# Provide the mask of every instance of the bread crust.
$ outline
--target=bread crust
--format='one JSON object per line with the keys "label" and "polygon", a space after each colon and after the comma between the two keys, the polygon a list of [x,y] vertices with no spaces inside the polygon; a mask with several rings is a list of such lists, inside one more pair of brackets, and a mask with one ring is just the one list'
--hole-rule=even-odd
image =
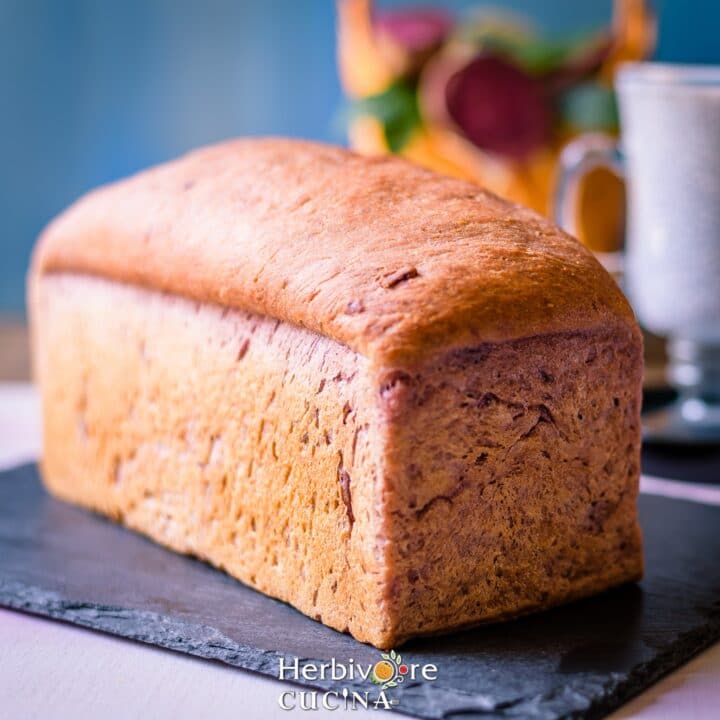
{"label": "bread crust", "polygon": [[467,182],[440,176],[395,157],[367,158],[336,147],[288,139],[241,139],[210,147],[88,194],[55,220],[43,234],[34,257],[35,274],[61,271],[87,273],[287,321],[327,336],[372,359],[377,365],[421,362],[435,352],[550,333],[592,329],[618,322],[635,327],[632,311],[616,284],[587,250],[540,215],[503,200]]}

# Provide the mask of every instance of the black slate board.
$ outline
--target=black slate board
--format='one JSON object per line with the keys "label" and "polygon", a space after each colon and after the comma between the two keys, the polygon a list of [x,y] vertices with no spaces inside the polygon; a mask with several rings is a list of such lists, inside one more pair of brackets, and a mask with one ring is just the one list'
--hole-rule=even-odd
{"label": "black slate board", "polygon": [[644,474],[684,481],[716,485],[720,485],[720,448],[712,446],[691,447],[654,445],[644,444],[642,452],[642,470]]}
{"label": "black slate board", "polygon": [[[667,445],[662,443],[645,440],[642,449],[642,470],[644,474],[684,481],[720,485],[720,442],[713,445],[685,446],[679,444]],[[657,388],[650,390],[645,390],[643,394],[643,413],[656,411],[665,407],[677,399],[677,394],[669,388]]]}
{"label": "black slate board", "polygon": [[[514,622],[410,643],[401,650],[405,662],[436,663],[440,675],[435,682],[407,682],[387,692],[399,701],[398,711],[425,718],[528,718],[601,717],[720,637],[720,509],[686,502],[643,495],[640,509],[646,540],[647,578],[639,585],[629,585],[588,600]],[[0,604],[277,677],[280,657],[373,663],[379,659],[378,651],[320,625],[283,604],[260,595],[201,562],[178,556],[108,521],[50,498],[41,488],[34,465],[0,473]],[[368,690],[368,682],[312,682],[324,689]]]}

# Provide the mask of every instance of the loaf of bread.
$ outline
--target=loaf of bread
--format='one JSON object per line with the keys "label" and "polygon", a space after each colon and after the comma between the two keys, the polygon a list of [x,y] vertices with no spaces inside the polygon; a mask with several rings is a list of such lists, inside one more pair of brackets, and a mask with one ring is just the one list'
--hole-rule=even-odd
{"label": "loaf of bread", "polygon": [[637,518],[642,345],[637,323],[619,288],[588,251],[545,219],[462,181],[442,177],[395,158],[366,159],[338,148],[284,139],[247,139],[205,149],[87,195],[51,224],[35,249],[29,290],[36,376],[42,396],[44,424],[43,476],[55,495],[109,516],[173,549],[202,558],[262,592],[285,601],[316,620],[381,648],[396,646],[409,638],[513,617],[569,601],[641,577],[641,538]]}

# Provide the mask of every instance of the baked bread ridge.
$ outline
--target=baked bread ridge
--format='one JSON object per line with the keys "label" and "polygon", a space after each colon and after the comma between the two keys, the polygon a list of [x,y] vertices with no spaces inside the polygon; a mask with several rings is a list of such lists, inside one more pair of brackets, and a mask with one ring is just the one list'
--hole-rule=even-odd
{"label": "baked bread ridge", "polygon": [[43,403],[43,477],[54,494],[115,518],[175,550],[199,556],[260,591],[286,601],[312,617],[377,647],[390,648],[412,637],[512,617],[587,595],[641,576],[642,554],[635,502],[638,490],[641,347],[636,334],[624,326],[530,338],[447,353],[422,366],[378,367],[351,350],[315,333],[272,319],[93,277],[52,273],[32,279],[31,301],[34,354]]}
{"label": "baked bread ridge", "polygon": [[325,335],[372,359],[378,366],[421,361],[435,352],[576,329],[587,330],[619,322],[634,326],[633,314],[621,291],[588,250],[536,213],[507,202],[467,182],[441,176],[394,157],[366,158],[336,147],[301,141],[269,138],[236,140],[207,148],[88,194],[54,221],[43,234],[34,257],[34,273],[67,272],[91,274],[280,319]]}

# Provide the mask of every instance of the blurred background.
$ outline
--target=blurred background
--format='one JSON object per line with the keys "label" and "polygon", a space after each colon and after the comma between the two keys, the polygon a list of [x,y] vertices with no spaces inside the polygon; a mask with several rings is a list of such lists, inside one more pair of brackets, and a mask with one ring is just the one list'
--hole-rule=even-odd
{"label": "blurred background", "polygon": [[[257,0],[123,0],[0,0],[0,225],[2,232],[0,271],[0,378],[24,377],[28,371],[24,349],[24,281],[32,244],[45,223],[73,200],[91,188],[168,159],[191,148],[237,135],[275,134],[346,142],[342,117],[343,97],[336,67],[335,8],[331,0]],[[653,5],[660,22],[654,57],[670,61],[720,63],[720,4],[703,0],[656,0]],[[497,0],[487,4],[528,15],[547,33],[589,31],[608,24],[612,11],[612,0]],[[478,0],[433,2],[458,15],[485,3]],[[380,0],[380,9],[408,5],[395,0]]]}

